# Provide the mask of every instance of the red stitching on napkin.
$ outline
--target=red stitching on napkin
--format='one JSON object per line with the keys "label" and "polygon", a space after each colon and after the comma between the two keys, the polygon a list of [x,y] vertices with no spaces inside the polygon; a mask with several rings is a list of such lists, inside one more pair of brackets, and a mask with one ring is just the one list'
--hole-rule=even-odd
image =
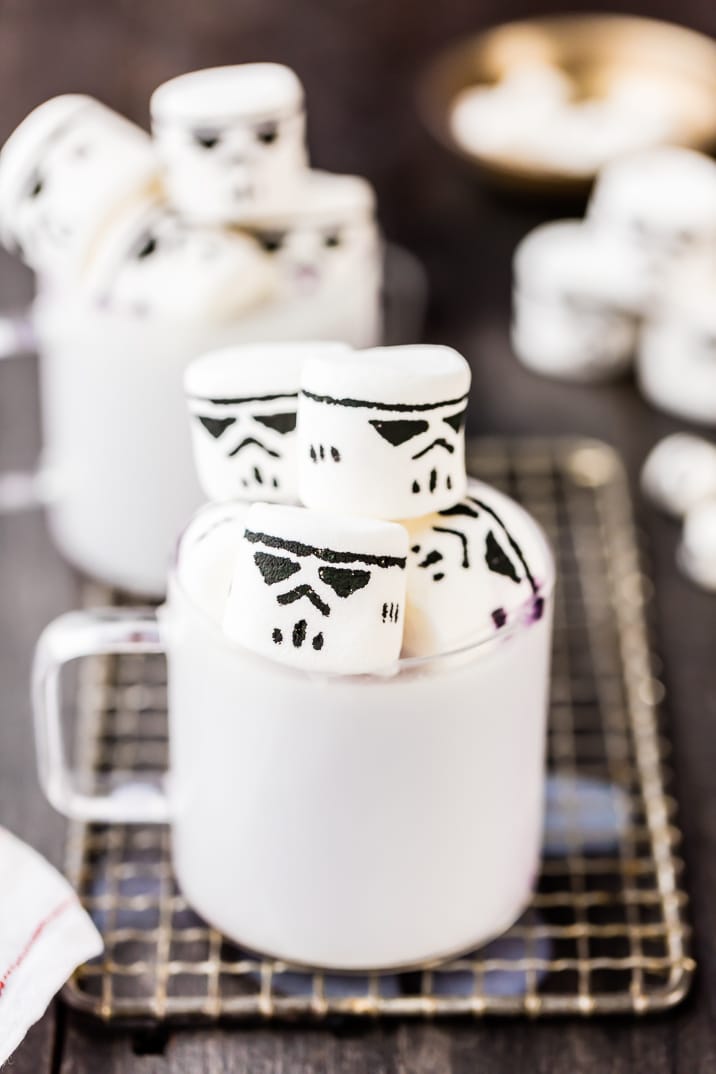
{"label": "red stitching on napkin", "polygon": [[37,941],[48,926],[64,913],[66,909],[76,901],[76,896],[72,893],[38,924],[14,962],[10,964],[0,978],[0,998],[10,977],[22,964]]}

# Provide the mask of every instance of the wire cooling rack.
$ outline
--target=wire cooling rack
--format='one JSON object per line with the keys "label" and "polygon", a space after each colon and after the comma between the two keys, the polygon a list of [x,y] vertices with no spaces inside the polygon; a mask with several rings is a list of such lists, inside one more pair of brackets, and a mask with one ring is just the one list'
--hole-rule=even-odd
{"label": "wire cooling rack", "polygon": [[[313,973],[243,951],[206,925],[189,907],[174,883],[166,828],[77,825],[70,834],[68,874],[103,935],[106,954],[79,969],[64,990],[68,1003],[108,1020],[317,1019],[332,1015],[411,1016],[597,1014],[658,1011],[678,1003],[687,991],[695,968],[689,950],[673,800],[665,794],[664,742],[659,733],[657,709],[662,693],[649,643],[644,609],[650,587],[641,572],[627,483],[613,450],[593,441],[492,441],[472,444],[471,472],[514,495],[542,522],[556,552],[558,570],[544,854],[536,892],[528,912],[503,938],[440,967],[403,974],[361,976]],[[85,660],[79,682],[79,766],[89,785],[104,788],[118,769],[143,774],[166,764],[166,683],[163,657],[134,655]],[[87,601],[123,603],[116,594],[93,591]]]}

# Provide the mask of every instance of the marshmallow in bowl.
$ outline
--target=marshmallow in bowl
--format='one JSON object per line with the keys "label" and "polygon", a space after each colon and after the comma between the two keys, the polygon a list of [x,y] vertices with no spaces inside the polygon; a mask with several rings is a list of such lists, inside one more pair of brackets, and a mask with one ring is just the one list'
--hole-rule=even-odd
{"label": "marshmallow in bowl", "polygon": [[61,277],[80,271],[97,237],[119,209],[141,193],[156,186],[161,171],[150,139],[144,131],[89,96],[69,93],[50,99],[33,110],[9,137],[0,153],[0,236],[7,249],[18,252],[32,269],[46,277]]}
{"label": "marshmallow in bowl", "polygon": [[471,372],[467,361],[449,346],[411,345],[363,350],[339,362],[316,358],[306,363],[302,376],[298,426],[299,497],[308,507],[388,519],[406,519],[449,507],[461,498],[466,488],[464,426]]}
{"label": "marshmallow in bowl", "polygon": [[663,439],[657,443],[648,456],[642,470],[641,481],[643,492],[654,504],[667,513],[682,518],[691,507],[706,499],[716,497],[716,445],[700,437],[685,433],[676,433]]}
{"label": "marshmallow in bowl", "polygon": [[247,211],[270,203],[289,192],[306,166],[304,96],[300,81],[290,68],[274,63],[252,63],[199,70],[179,76],[161,85],[151,97],[152,128],[165,169],[165,180],[170,199],[177,210],[192,220],[218,224],[241,223]]}
{"label": "marshmallow in bowl", "polygon": [[565,220],[540,225],[522,240],[515,251],[513,266],[513,311],[512,344],[517,356],[523,364],[541,374],[583,381],[600,381],[617,376],[630,366],[636,343],[639,311],[644,301],[642,264],[635,252],[618,237],[578,220]]}
{"label": "marshmallow in bowl", "polygon": [[203,320],[220,322],[229,321],[264,303],[273,293],[275,279],[271,264],[254,240],[242,233],[189,224],[156,199],[146,198],[137,202],[116,218],[98,244],[82,280],[87,296],[103,309],[135,317],[160,318],[167,316],[177,321]]}
{"label": "marshmallow in bowl", "polygon": [[307,359],[319,356],[338,359],[351,353],[345,344],[326,342],[240,344],[211,352],[196,359],[186,369],[184,383],[188,404],[195,461],[200,483],[209,499],[222,500],[234,497],[246,500],[257,499],[272,502],[296,502],[298,496],[296,433],[298,394],[302,369]]}
{"label": "marshmallow in bowl", "polygon": [[197,511],[182,534],[178,545],[176,571],[179,583],[190,598],[219,628],[222,624],[232,580],[237,552],[244,533],[248,505],[237,501],[219,503],[209,503]]}
{"label": "marshmallow in bowl", "polygon": [[306,670],[348,674],[368,673],[389,667],[398,659],[402,643],[408,534],[402,526],[389,522],[310,511],[299,507],[258,503],[248,509],[244,536],[238,551],[231,591],[224,620],[227,637],[262,655]]}
{"label": "marshmallow in bowl", "polygon": [[466,497],[450,508],[430,516],[405,522],[410,540],[407,574],[407,599],[403,656],[426,657],[458,649],[480,639],[499,635],[519,623],[535,622],[542,616],[552,581],[551,557],[543,533],[533,519],[513,500],[482,482],[470,480]]}
{"label": "marshmallow in bowl", "polygon": [[608,164],[599,174],[588,208],[588,217],[598,226],[612,231],[630,245],[641,258],[651,301],[657,300],[665,283],[665,276],[673,265],[716,242],[716,163],[710,158],[687,148],[663,147],[650,149],[624,156]]}
{"label": "marshmallow in bowl", "polygon": [[688,511],[685,520],[677,560],[683,572],[696,584],[707,591],[716,592],[716,498],[699,502]]}

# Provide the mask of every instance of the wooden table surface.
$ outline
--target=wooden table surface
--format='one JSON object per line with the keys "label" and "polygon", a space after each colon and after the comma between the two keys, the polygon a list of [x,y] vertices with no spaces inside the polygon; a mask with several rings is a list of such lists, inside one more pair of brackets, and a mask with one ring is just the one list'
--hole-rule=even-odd
{"label": "wooden table surface", "polygon": [[[481,25],[539,12],[539,4],[514,0],[299,0],[204,0],[200,3],[116,0],[5,0],[0,7],[0,139],[38,102],[58,92],[90,92],[145,123],[150,89],[172,74],[199,66],[270,58],[294,65],[307,87],[313,157],[319,167],[367,174],[378,188],[385,231],[420,255],[429,271],[432,297],[427,337],[455,346],[469,357],[474,373],[469,432],[587,434],[601,437],[621,449],[633,478],[648,447],[678,424],[649,410],[629,383],[595,390],[556,385],[521,372],[508,348],[509,254],[520,236],[543,217],[569,214],[564,206],[528,205],[487,194],[428,139],[414,113],[414,83],[423,65],[442,42]],[[699,972],[692,996],[675,1012],[657,1018],[548,1023],[371,1024],[334,1031],[318,1028],[204,1029],[132,1034],[81,1021],[57,1003],[31,1032],[11,1062],[13,1074],[91,1074],[132,1071],[143,1072],[394,1074],[588,1072],[709,1072],[716,1069],[716,608],[716,600],[694,590],[674,569],[676,527],[637,504],[651,547],[663,652]],[[78,602],[78,581],[50,545],[41,512],[0,518],[0,821],[60,864],[65,823],[44,803],[35,778],[27,682],[33,643],[45,622]],[[31,465],[39,446],[35,367],[31,360],[5,363],[0,370],[0,468]],[[716,35],[716,6],[709,0],[637,4],[644,14],[675,18]],[[24,303],[30,292],[29,275],[4,255],[0,261],[0,304]],[[552,11],[596,5],[552,0]],[[612,1],[612,11],[629,7]]]}

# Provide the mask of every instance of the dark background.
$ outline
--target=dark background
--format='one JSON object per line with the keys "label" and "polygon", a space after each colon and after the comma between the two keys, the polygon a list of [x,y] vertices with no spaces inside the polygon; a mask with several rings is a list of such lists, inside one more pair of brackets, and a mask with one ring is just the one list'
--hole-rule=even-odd
{"label": "dark background", "polygon": [[[470,360],[474,373],[470,433],[585,433],[601,437],[620,448],[633,479],[649,446],[679,424],[648,409],[629,382],[606,388],[567,387],[536,378],[518,368],[507,342],[510,255],[519,236],[542,219],[581,211],[580,207],[518,201],[487,192],[423,132],[415,111],[415,82],[438,47],[459,35],[507,19],[550,12],[609,10],[668,18],[716,35],[715,0],[599,5],[576,3],[543,4],[504,0],[197,0],[0,0],[0,140],[39,102],[59,92],[86,91],[146,125],[150,91],[164,79],[191,68],[254,60],[282,60],[296,69],[307,90],[310,142],[315,166],[365,174],[376,184],[385,232],[420,255],[432,285],[427,338],[458,347]],[[189,1071],[193,1072],[345,1072],[431,1074],[444,1072],[679,1071],[690,1074],[716,1070],[716,598],[701,594],[678,576],[673,563],[677,528],[637,501],[651,551],[660,643],[669,690],[669,710],[700,974],[689,1001],[671,1015],[641,1021],[375,1026],[339,1034],[326,1030],[190,1031],[159,1038],[116,1033],[83,1024],[57,1007],[33,1031],[12,1062],[14,1074]],[[78,582],[49,544],[41,513],[0,519],[0,821],[61,863],[64,823],[43,804],[34,774],[27,681],[32,644],[45,622],[78,601]],[[33,362],[12,362],[0,369],[0,467],[28,465],[40,446]],[[30,294],[30,276],[4,255],[0,260],[0,304],[21,304]]]}

